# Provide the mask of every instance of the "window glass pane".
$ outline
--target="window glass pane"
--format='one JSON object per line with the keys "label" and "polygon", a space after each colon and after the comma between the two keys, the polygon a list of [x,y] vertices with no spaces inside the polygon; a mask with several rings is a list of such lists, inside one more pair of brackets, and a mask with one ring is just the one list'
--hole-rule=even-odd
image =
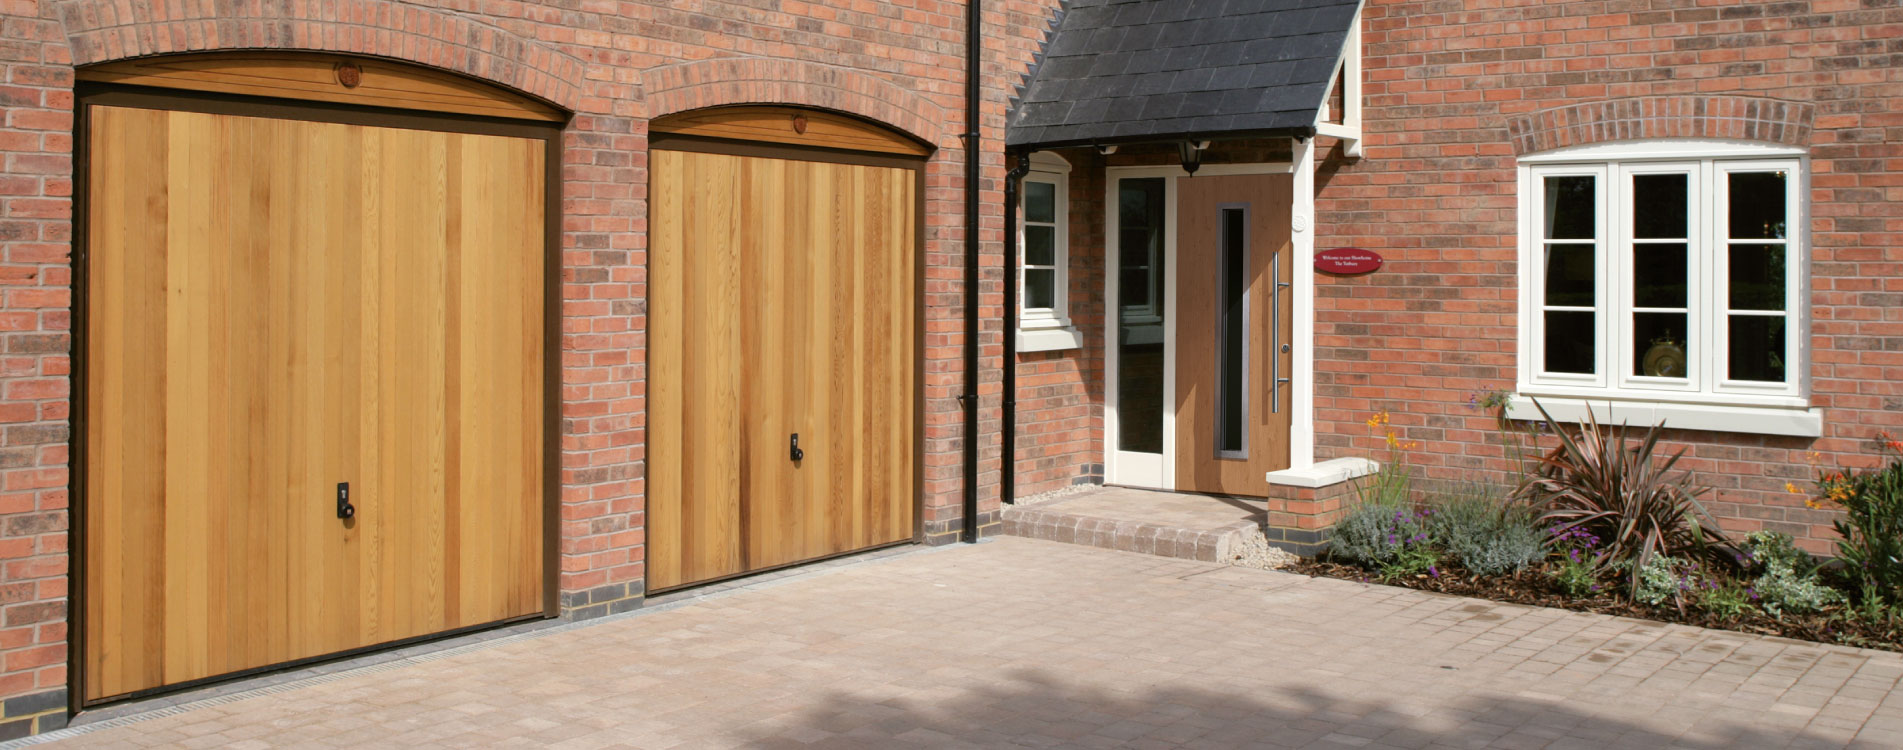
{"label": "window glass pane", "polygon": [[1544,181],[1545,189],[1545,239],[1596,239],[1596,213],[1595,176],[1578,176],[1546,177]]}
{"label": "window glass pane", "polygon": [[1544,363],[1546,372],[1592,374],[1596,371],[1596,346],[1595,313],[1588,311],[1545,311],[1545,342]]}
{"label": "window glass pane", "polygon": [[1125,179],[1118,182],[1119,238],[1119,316],[1117,389],[1118,429],[1117,444],[1120,451],[1161,453],[1163,445],[1164,379],[1164,304],[1151,291],[1166,289],[1162,263],[1154,262],[1168,228],[1164,226],[1164,180],[1159,178]]}
{"label": "window glass pane", "polygon": [[1729,326],[1728,347],[1728,377],[1733,380],[1785,382],[1786,370],[1783,358],[1785,353],[1785,316],[1728,315]]}
{"label": "window glass pane", "polygon": [[1131,228],[1126,225],[1120,230],[1119,243],[1119,258],[1121,266],[1125,268],[1144,268],[1150,263],[1151,257],[1150,243],[1152,239],[1152,231],[1146,228]]}
{"label": "window glass pane", "polygon": [[1028,309],[1045,309],[1054,307],[1055,271],[1046,269],[1026,269],[1024,273],[1024,307]]}
{"label": "window glass pane", "polygon": [[1729,248],[1729,308],[1736,310],[1785,310],[1786,291],[1785,260],[1786,248],[1782,245],[1734,245]]}
{"label": "window glass pane", "polygon": [[1633,318],[1633,374],[1654,377],[1687,378],[1690,349],[1687,337],[1687,316],[1683,313],[1634,313]]}
{"label": "window glass pane", "polygon": [[1056,207],[1055,184],[1046,182],[1023,181],[1025,221],[1051,223],[1055,222]]}
{"label": "window glass pane", "polygon": [[1783,239],[1787,237],[1786,173],[1782,171],[1768,172],[1729,172],[1729,236],[1734,239]]}
{"label": "window glass pane", "polygon": [[1024,252],[1024,264],[1034,266],[1050,266],[1055,264],[1055,226],[1026,226],[1024,230],[1025,247]]}
{"label": "window glass pane", "polygon": [[1119,296],[1121,305],[1135,307],[1151,305],[1150,295],[1149,274],[1146,269],[1125,269],[1120,276]]}
{"label": "window glass pane", "polygon": [[1688,269],[1685,244],[1640,244],[1633,247],[1633,298],[1635,306],[1642,308],[1683,308],[1687,306]]}
{"label": "window glass pane", "polygon": [[1687,174],[1641,174],[1633,176],[1634,238],[1687,239]]}
{"label": "window glass pane", "polygon": [[1246,377],[1244,343],[1248,281],[1247,212],[1241,209],[1222,209],[1221,214],[1220,239],[1220,344],[1217,392],[1218,418],[1217,450],[1227,452],[1244,450],[1244,383]]}
{"label": "window glass pane", "polygon": [[1593,307],[1595,303],[1596,270],[1595,265],[1596,248],[1592,245],[1548,245],[1546,252],[1546,306],[1579,307]]}

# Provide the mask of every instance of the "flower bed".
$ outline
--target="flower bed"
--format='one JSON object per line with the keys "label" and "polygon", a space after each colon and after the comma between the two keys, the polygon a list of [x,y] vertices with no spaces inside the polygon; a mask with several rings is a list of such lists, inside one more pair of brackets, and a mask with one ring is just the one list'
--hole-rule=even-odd
{"label": "flower bed", "polygon": [[1480,576],[1449,563],[1437,576],[1425,574],[1389,579],[1356,564],[1306,559],[1282,569],[1300,574],[1398,586],[1451,595],[1513,603],[1652,620],[1740,632],[1903,652],[1903,620],[1893,617],[1862,617],[1840,607],[1817,613],[1777,617],[1757,609],[1742,615],[1725,616],[1693,607],[1682,611],[1673,607],[1644,605],[1609,591],[1583,596],[1569,594],[1554,583],[1551,567],[1524,570],[1508,575]]}
{"label": "flower bed", "polygon": [[[1873,468],[1821,471],[1810,505],[1843,508],[1834,560],[1819,560],[1796,548],[1789,536],[1761,531],[1736,540],[1724,534],[1698,501],[1705,492],[1687,472],[1675,471],[1677,456],[1655,456],[1661,426],[1633,435],[1624,428],[1592,423],[1552,432],[1553,449],[1537,451],[1545,426],[1510,423],[1502,410],[1495,414],[1508,457],[1522,470],[1506,487],[1475,482],[1417,490],[1406,459],[1410,446],[1382,412],[1366,421],[1387,446],[1388,462],[1357,486],[1361,501],[1337,524],[1328,554],[1291,567],[1296,572],[1524,604],[1634,617],[1822,642],[1903,651],[1903,442],[1883,432],[1878,441],[1879,460]],[[1475,407],[1504,407],[1504,393],[1474,398]]]}

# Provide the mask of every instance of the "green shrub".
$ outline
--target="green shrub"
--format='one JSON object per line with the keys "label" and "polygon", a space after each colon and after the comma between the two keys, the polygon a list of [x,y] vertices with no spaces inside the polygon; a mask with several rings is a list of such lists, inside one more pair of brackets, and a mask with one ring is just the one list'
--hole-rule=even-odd
{"label": "green shrub", "polygon": [[1692,594],[1696,585],[1695,564],[1689,561],[1669,556],[1655,556],[1637,566],[1637,588],[1633,598],[1638,602],[1655,606],[1669,604],[1682,609]]}
{"label": "green shrub", "polygon": [[[1866,598],[1876,596],[1890,602],[1903,601],[1903,459],[1892,459],[1878,469],[1828,472],[1816,482],[1824,503],[1812,502],[1813,507],[1833,502],[1844,509],[1845,516],[1833,522],[1839,537],[1837,551],[1846,575]],[[1903,452],[1903,444],[1884,432],[1884,448],[1893,453]]]}
{"label": "green shrub", "polygon": [[[1518,497],[1541,511],[1540,524],[1561,532],[1577,529],[1586,530],[1602,541],[1593,559],[1601,572],[1624,571],[1631,594],[1637,598],[1648,563],[1659,557],[1673,557],[1710,564],[1729,564],[1734,553],[1715,521],[1696,499],[1706,489],[1695,487],[1690,473],[1672,471],[1684,451],[1658,462],[1654,456],[1664,425],[1652,425],[1634,445],[1628,442],[1626,426],[1600,425],[1590,414],[1574,435],[1557,429],[1559,445],[1541,458],[1538,472],[1519,490]],[[1535,401],[1543,417],[1552,422],[1551,416]]]}
{"label": "green shrub", "polygon": [[1562,561],[1549,574],[1565,594],[1574,597],[1588,597],[1600,591],[1599,580],[1594,566],[1588,563]]}
{"label": "green shrub", "polygon": [[1597,554],[1599,539],[1591,533],[1581,528],[1565,528],[1556,526],[1546,529],[1546,543],[1558,553],[1560,560],[1549,574],[1566,594],[1575,597],[1591,596],[1600,590]]}
{"label": "green shrub", "polygon": [[1796,547],[1790,535],[1774,532],[1761,531],[1749,533],[1741,547],[1744,564],[1756,575],[1751,585],[1761,607],[1774,616],[1781,616],[1785,613],[1801,614],[1815,612],[1844,601],[1843,595],[1823,582],[1820,576],[1820,564],[1808,553]]}
{"label": "green shrub", "polygon": [[1429,520],[1430,538],[1442,546],[1452,558],[1468,570],[1481,575],[1502,575],[1519,571],[1546,557],[1545,535],[1538,527],[1531,513],[1521,507],[1498,499],[1505,493],[1495,486],[1477,481],[1459,485],[1455,491],[1441,498]]}
{"label": "green shrub", "polygon": [[1751,592],[1733,583],[1722,583],[1711,579],[1698,589],[1698,604],[1700,608],[1725,620],[1735,620],[1756,610]]}

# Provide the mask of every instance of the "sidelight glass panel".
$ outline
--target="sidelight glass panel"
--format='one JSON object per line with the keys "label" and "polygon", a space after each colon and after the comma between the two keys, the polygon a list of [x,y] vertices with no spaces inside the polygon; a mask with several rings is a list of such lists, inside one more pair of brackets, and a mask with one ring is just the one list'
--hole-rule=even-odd
{"label": "sidelight glass panel", "polygon": [[1119,321],[1117,343],[1117,384],[1118,450],[1161,454],[1163,449],[1164,379],[1164,306],[1162,296],[1165,285],[1163,255],[1165,232],[1165,184],[1162,178],[1123,179],[1118,183],[1119,242]]}
{"label": "sidelight glass panel", "polygon": [[1595,177],[1590,175],[1575,176],[1553,176],[1544,178],[1545,194],[1544,237],[1548,239],[1595,239],[1597,223]]}
{"label": "sidelight glass panel", "polygon": [[1688,175],[1681,174],[1639,174],[1632,177],[1633,197],[1633,237],[1641,239],[1688,239],[1687,207]]}
{"label": "sidelight glass panel", "polygon": [[1784,245],[1735,244],[1729,248],[1728,281],[1729,290],[1728,299],[1730,310],[1782,311],[1786,309],[1786,249]]}
{"label": "sidelight glass panel", "polygon": [[1786,173],[1782,171],[1762,172],[1731,172],[1728,176],[1728,221],[1729,237],[1733,239],[1785,239],[1787,235]]}
{"label": "sidelight glass panel", "polygon": [[1596,303],[1596,246],[1589,244],[1549,244],[1546,250],[1546,297],[1543,305],[1550,307],[1593,307]]}
{"label": "sidelight glass panel", "polygon": [[1219,267],[1219,335],[1217,407],[1218,419],[1217,451],[1221,455],[1239,457],[1246,452],[1246,411],[1247,352],[1246,337],[1248,314],[1247,294],[1249,284],[1248,263],[1247,210],[1242,208],[1224,208],[1220,210]]}
{"label": "sidelight glass panel", "polygon": [[1731,380],[1774,382],[1784,382],[1786,378],[1784,356],[1786,352],[1785,331],[1786,318],[1781,315],[1729,315],[1728,320],[1728,375]]}
{"label": "sidelight glass panel", "polygon": [[1596,313],[1591,311],[1548,311],[1544,313],[1545,333],[1544,366],[1548,373],[1595,374],[1597,354],[1596,349],[1597,333],[1595,323]]}

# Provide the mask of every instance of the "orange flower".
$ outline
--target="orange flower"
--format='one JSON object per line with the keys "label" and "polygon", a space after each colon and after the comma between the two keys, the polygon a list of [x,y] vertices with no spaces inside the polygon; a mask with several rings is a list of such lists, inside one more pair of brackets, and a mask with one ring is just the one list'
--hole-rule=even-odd
{"label": "orange flower", "polygon": [[1794,483],[1788,482],[1785,485],[1786,491],[1796,495],[1801,493]]}

